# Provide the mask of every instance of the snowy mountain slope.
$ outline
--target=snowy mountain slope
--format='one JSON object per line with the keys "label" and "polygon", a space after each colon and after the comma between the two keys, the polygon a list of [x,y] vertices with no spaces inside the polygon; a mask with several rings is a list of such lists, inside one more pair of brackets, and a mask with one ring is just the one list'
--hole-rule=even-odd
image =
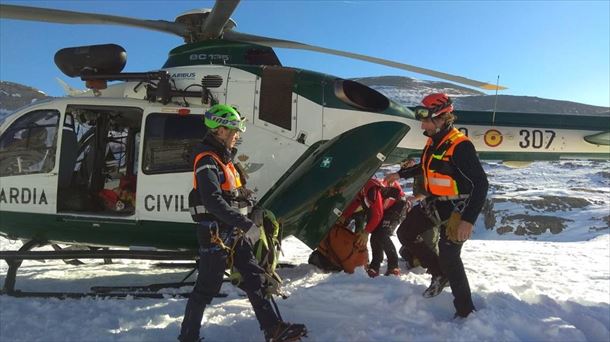
{"label": "snowy mountain slope", "polygon": [[450,83],[445,82],[429,81],[415,79],[407,77],[393,76],[376,77],[356,78],[355,81],[369,86],[385,95],[391,99],[405,106],[415,106],[419,105],[422,98],[431,93],[442,92],[447,94],[454,98],[467,96],[484,95],[482,92]]}
{"label": "snowy mountain slope", "polygon": [[531,96],[497,95],[488,95],[472,89],[445,82],[419,80],[407,77],[395,76],[379,76],[353,79],[377,90],[400,104],[407,106],[418,106],[423,97],[431,93],[440,92],[446,93],[454,99],[455,106],[457,110],[490,111],[496,110],[502,112],[546,113],[580,115],[597,115],[610,116],[610,107],[595,106],[567,101],[547,99]]}
{"label": "snowy mountain slope", "polygon": [[48,98],[48,96],[41,91],[33,88],[16,83],[5,81],[0,81],[0,122],[4,121],[4,118],[19,108],[39,100]]}
{"label": "snowy mountain slope", "polygon": [[[610,337],[610,275],[609,234],[588,241],[567,243],[531,241],[492,241],[474,240],[466,243],[462,254],[473,292],[473,299],[478,311],[465,320],[453,320],[452,296],[447,288],[439,297],[428,299],[421,296],[430,279],[421,269],[398,276],[369,278],[362,268],[351,274],[324,274],[305,263],[310,250],[294,238],[285,239],[283,260],[300,265],[295,268],[279,270],[285,281],[284,290],[291,296],[285,300],[277,299],[283,318],[289,321],[306,323],[310,336],[303,341],[483,341],[608,341]],[[8,341],[174,341],[178,334],[186,299],[90,299],[72,300],[14,298],[0,295],[0,340]],[[142,284],[178,280],[186,273],[151,268],[148,262],[120,261],[112,265],[92,263],[82,266],[70,266],[54,260],[45,264],[27,262],[22,268],[17,284],[19,288],[30,289],[86,291],[89,286],[104,284]],[[262,336],[252,310],[241,292],[227,283],[221,288],[229,297],[216,299],[205,313],[202,334],[209,341],[262,341]],[[3,262],[0,267],[0,279],[5,275],[6,266]],[[6,240],[0,240],[3,249],[8,247]]]}

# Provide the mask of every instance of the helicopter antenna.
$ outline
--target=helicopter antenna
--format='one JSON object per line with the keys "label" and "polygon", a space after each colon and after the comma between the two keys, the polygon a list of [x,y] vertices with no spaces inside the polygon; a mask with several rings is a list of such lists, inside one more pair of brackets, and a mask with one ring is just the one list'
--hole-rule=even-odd
{"label": "helicopter antenna", "polygon": [[495,124],[495,116],[497,107],[498,93],[498,89],[500,74],[499,76],[498,74],[497,79],[495,94],[494,105],[492,117],[492,128]]}

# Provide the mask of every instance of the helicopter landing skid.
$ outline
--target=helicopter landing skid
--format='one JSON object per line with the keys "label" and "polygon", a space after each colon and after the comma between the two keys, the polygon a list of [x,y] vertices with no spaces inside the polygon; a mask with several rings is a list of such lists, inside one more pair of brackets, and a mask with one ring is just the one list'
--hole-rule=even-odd
{"label": "helicopter landing skid", "polygon": [[[178,288],[185,286],[191,286],[195,283],[186,281],[195,271],[197,266],[185,276],[181,282],[153,284],[142,286],[95,286],[91,288],[91,292],[34,292],[15,289],[17,271],[24,260],[69,259],[131,259],[154,260],[185,260],[192,259],[196,256],[196,252],[184,251],[140,251],[118,250],[84,250],[72,251],[63,249],[51,251],[31,251],[31,249],[47,245],[47,243],[35,240],[29,240],[17,251],[0,251],[0,259],[4,259],[9,266],[2,290],[0,290],[0,295],[20,297],[61,298],[59,299],[92,297],[105,298],[147,298],[188,297],[190,293],[157,292],[163,289]],[[227,297],[226,293],[219,293],[216,297]]]}

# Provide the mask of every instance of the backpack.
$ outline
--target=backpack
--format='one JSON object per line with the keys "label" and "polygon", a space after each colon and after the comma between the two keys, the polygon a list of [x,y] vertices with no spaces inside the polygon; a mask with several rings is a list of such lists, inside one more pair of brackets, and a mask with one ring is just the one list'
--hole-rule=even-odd
{"label": "backpack", "polygon": [[[342,225],[336,223],[321,242],[310,258],[309,262],[323,269],[331,271],[338,270],[342,270],[348,273],[353,273],[356,267],[368,265],[368,251],[366,247],[357,247],[355,244],[357,235]],[[327,261],[332,266],[328,268]]]}
{"label": "backpack", "polygon": [[[284,297],[280,290],[282,279],[276,272],[279,256],[281,249],[281,226],[272,212],[268,210],[264,210],[263,217],[263,226],[259,227],[260,231],[260,239],[253,245],[253,253],[258,263],[265,271],[265,276],[266,280],[264,285],[265,293],[268,298],[272,295],[279,295]],[[241,275],[234,266],[230,271],[229,278],[234,286],[240,287],[242,280]]]}

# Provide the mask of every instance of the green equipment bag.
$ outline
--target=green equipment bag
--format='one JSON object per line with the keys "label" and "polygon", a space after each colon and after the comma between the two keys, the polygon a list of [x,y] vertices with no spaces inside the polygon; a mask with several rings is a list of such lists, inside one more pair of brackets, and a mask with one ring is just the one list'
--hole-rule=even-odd
{"label": "green equipment bag", "polygon": [[[253,249],[254,255],[259,264],[265,271],[265,276],[266,280],[264,285],[266,296],[277,295],[284,297],[280,289],[282,281],[281,277],[276,272],[276,268],[278,264],[279,254],[281,250],[281,227],[274,214],[268,210],[264,210],[263,217],[263,226],[258,228],[261,230],[260,239],[254,244]],[[239,287],[242,281],[241,274],[233,267],[229,277],[231,281],[235,286]]]}

